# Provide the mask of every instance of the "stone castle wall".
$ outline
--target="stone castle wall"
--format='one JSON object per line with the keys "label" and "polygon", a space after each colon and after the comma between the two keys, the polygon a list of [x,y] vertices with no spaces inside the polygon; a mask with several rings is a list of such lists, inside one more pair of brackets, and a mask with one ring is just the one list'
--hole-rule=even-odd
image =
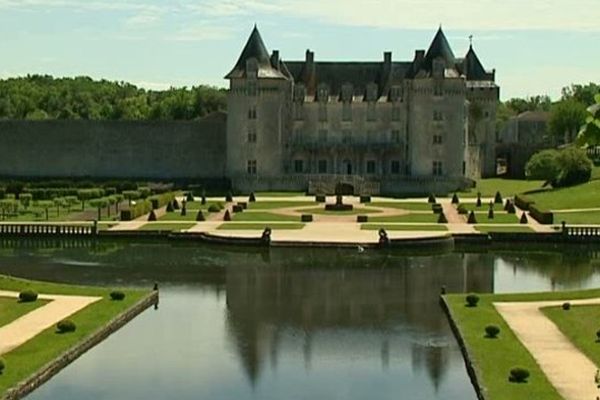
{"label": "stone castle wall", "polygon": [[214,114],[202,120],[182,122],[178,121],[85,121],[81,120],[23,121],[0,121],[0,177],[63,177],[171,179],[178,178],[225,178],[226,141],[225,128],[225,114]]}

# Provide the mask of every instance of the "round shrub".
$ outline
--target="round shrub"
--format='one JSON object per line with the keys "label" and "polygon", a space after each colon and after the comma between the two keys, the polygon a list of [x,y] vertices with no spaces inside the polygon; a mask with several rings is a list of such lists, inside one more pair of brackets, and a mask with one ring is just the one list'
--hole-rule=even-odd
{"label": "round shrub", "polygon": [[5,369],[6,365],[3,359],[0,359],[0,375],[2,374]]}
{"label": "round shrub", "polygon": [[570,310],[571,308],[571,304],[568,302],[566,302],[562,304],[562,309],[566,311]]}
{"label": "round shrub", "polygon": [[120,291],[114,291],[110,293],[110,296],[112,300],[119,301],[124,300],[126,294]]}
{"label": "round shrub", "polygon": [[519,383],[525,383],[529,377],[530,373],[527,369],[519,367],[516,367],[510,370],[510,372],[509,381]]}
{"label": "round shrub", "polygon": [[476,307],[480,299],[479,296],[478,296],[474,294],[468,294],[465,299],[468,307]]}
{"label": "round shrub", "polygon": [[63,320],[57,323],[57,329],[59,333],[66,333],[73,332],[77,329],[75,323],[70,320]]}
{"label": "round shrub", "polygon": [[599,329],[596,333],[598,343],[599,341],[600,343],[600,331]]}
{"label": "round shrub", "polygon": [[558,151],[553,149],[549,149],[547,150],[543,150],[531,156],[531,157],[526,164],[525,169],[525,175],[527,179],[534,180],[554,181],[559,173],[559,167],[557,161]]}
{"label": "round shrub", "polygon": [[593,164],[591,160],[587,156],[585,151],[576,147],[569,147],[559,151],[557,158],[558,165],[560,166],[560,171],[553,186],[562,187],[575,185],[590,181]]}
{"label": "round shrub", "polygon": [[19,300],[22,302],[34,302],[38,299],[38,295],[35,291],[29,290],[24,291],[20,292],[19,296]]}
{"label": "round shrub", "polygon": [[211,213],[216,213],[220,211],[220,209],[218,205],[216,204],[211,204],[208,208],[208,212]]}
{"label": "round shrub", "polygon": [[485,327],[486,338],[493,338],[491,339],[497,338],[497,337],[500,332],[500,328],[494,325],[489,325]]}

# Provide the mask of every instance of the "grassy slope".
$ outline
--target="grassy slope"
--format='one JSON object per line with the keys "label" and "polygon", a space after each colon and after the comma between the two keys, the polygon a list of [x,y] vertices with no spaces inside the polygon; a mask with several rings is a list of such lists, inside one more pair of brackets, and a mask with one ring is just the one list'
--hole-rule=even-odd
{"label": "grassy slope", "polygon": [[490,179],[481,179],[476,182],[476,187],[468,191],[459,193],[459,197],[477,197],[477,192],[481,192],[483,197],[491,197],[495,196],[496,192],[499,191],[503,197],[511,197],[517,194],[532,190],[539,189],[541,188],[544,182],[542,181],[514,180],[514,179],[488,178]]}
{"label": "grassy slope", "polygon": [[20,302],[15,298],[8,298],[0,297],[0,327],[5,325],[30,312],[48,303],[48,301],[38,300],[39,301],[24,303]]}
{"label": "grassy slope", "polygon": [[102,296],[102,300],[86,307],[69,318],[77,325],[77,332],[59,335],[55,331],[54,327],[47,329],[36,337],[10,352],[2,356],[6,363],[6,368],[0,380],[0,395],[8,389],[29,376],[46,364],[96,331],[143,298],[149,292],[136,290],[123,290],[127,297],[122,301],[111,301],[108,295],[111,289],[73,286],[39,282],[26,281],[8,277],[0,276],[0,288],[6,290],[21,291],[28,288],[44,294],[56,294]]}
{"label": "grassy slope", "polygon": [[581,212],[559,213],[554,213],[554,221],[558,224],[564,221],[568,224],[600,224],[600,211],[589,211],[585,212]]}
{"label": "grassy slope", "polygon": [[235,223],[229,222],[221,225],[216,229],[221,230],[262,230],[266,227],[269,227],[273,230],[298,230],[304,227],[304,223]]}
{"label": "grassy slope", "polygon": [[[600,297],[600,290],[588,291],[539,293],[493,295],[489,294],[481,294],[479,306],[475,308],[465,307],[464,294],[446,296],[454,318],[466,343],[476,369],[482,382],[479,383],[487,389],[487,400],[502,400],[506,399],[517,400],[541,399],[548,400],[561,399],[530,354],[512,332],[493,306],[492,302],[507,301],[522,301],[561,300]],[[507,379],[509,370],[515,366],[521,366],[530,370],[531,376],[528,384],[517,384],[509,383]],[[501,330],[499,339],[493,340],[484,338],[484,327],[490,324],[497,325]]]}
{"label": "grassy slope", "polygon": [[583,306],[572,306],[571,310],[565,311],[560,307],[551,307],[542,309],[543,313],[553,321],[561,331],[572,343],[592,360],[596,365],[600,365],[600,343],[597,342],[596,332],[600,329],[600,306],[596,305],[587,305]]}
{"label": "grassy slope", "polygon": [[362,230],[378,230],[382,228],[389,231],[447,231],[447,228],[443,225],[404,225],[382,224],[362,224],[361,227]]}
{"label": "grassy slope", "polygon": [[538,205],[545,209],[553,210],[568,209],[591,208],[600,208],[600,180],[595,180],[584,184],[566,188],[555,189],[545,192],[527,195],[528,197],[535,201]]}

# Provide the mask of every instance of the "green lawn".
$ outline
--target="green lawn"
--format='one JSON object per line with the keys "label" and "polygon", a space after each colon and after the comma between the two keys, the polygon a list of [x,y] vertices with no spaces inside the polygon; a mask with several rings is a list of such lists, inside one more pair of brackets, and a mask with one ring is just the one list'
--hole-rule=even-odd
{"label": "green lawn", "polygon": [[303,192],[255,192],[255,196],[258,201],[260,201],[260,197],[299,197],[307,195]]}
{"label": "green lawn", "polygon": [[84,340],[117,316],[125,311],[147,295],[150,291],[128,290],[122,290],[127,295],[123,301],[112,301],[109,297],[111,289],[101,288],[72,286],[40,282],[26,281],[8,277],[0,276],[0,290],[21,291],[27,289],[32,289],[39,293],[50,294],[100,296],[104,299],[81,310],[69,318],[76,324],[77,328],[75,332],[67,334],[57,334],[54,326],[46,330],[31,340],[2,356],[6,364],[6,368],[0,378],[0,397],[10,388],[26,378],[70,348]]}
{"label": "green lawn", "polygon": [[378,230],[382,228],[389,231],[447,231],[447,228],[443,225],[413,225],[405,224],[407,225],[389,224],[361,224],[361,230]]}
{"label": "green lawn", "polygon": [[298,230],[304,228],[304,223],[235,223],[229,222],[221,225],[216,229],[221,230],[264,230],[266,226],[274,230]]}
{"label": "green lawn", "polygon": [[507,233],[528,233],[535,232],[527,226],[505,226],[501,225],[493,226],[488,226],[476,225],[476,230],[482,233],[498,232]]}
{"label": "green lawn", "polygon": [[600,211],[589,211],[585,212],[559,213],[554,213],[554,219],[555,223],[560,224],[563,220],[568,224],[600,224]]}
{"label": "green lawn", "polygon": [[527,196],[536,202],[537,205],[544,209],[553,210],[569,209],[592,208],[600,208],[600,180],[595,180],[587,183],[567,188],[553,189],[545,192],[528,195]]}
{"label": "green lawn", "polygon": [[194,223],[156,223],[150,222],[145,224],[138,228],[138,230],[143,231],[171,231],[171,232],[175,231],[179,231],[188,229],[194,226],[196,224]]}
{"label": "green lawn", "polygon": [[259,198],[256,202],[248,203],[248,209],[253,210],[267,210],[281,208],[290,208],[308,206],[320,204],[313,201],[262,201],[261,202]]}
{"label": "green lawn", "polygon": [[381,210],[370,208],[362,208],[360,209],[355,207],[353,210],[345,211],[326,211],[323,205],[322,207],[306,209],[300,211],[304,214],[314,214],[323,215],[340,216],[357,215],[361,215],[381,213]]}
{"label": "green lawn", "polygon": [[273,221],[296,222],[300,222],[300,216],[294,216],[277,214],[275,213],[255,211],[247,211],[240,213],[234,213],[232,219],[234,221]]}
{"label": "green lawn", "polygon": [[458,193],[459,197],[477,197],[477,192],[481,192],[483,197],[491,197],[495,196],[496,192],[499,191],[503,197],[511,197],[517,194],[532,190],[539,189],[541,188],[544,182],[542,181],[535,181],[511,179],[493,178],[486,179],[481,179],[476,181],[476,187],[465,192]]}
{"label": "green lawn", "polygon": [[437,223],[439,216],[433,212],[429,213],[413,213],[405,215],[397,216],[368,217],[368,222],[388,222],[395,223],[393,222],[402,223]]}
{"label": "green lawn", "polygon": [[593,361],[596,365],[600,365],[600,344],[597,340],[596,332],[600,329],[600,306],[596,305],[581,305],[579,306],[572,306],[569,311],[562,310],[562,307],[553,307],[543,308],[542,311],[547,317],[553,321],[560,330],[573,344]]}
{"label": "green lawn", "polygon": [[[157,219],[160,221],[195,221],[197,216],[198,210],[190,210],[188,209],[185,216],[181,215],[180,211],[168,212],[162,216]],[[208,212],[204,211],[205,218],[208,214]]]}
{"label": "green lawn", "polygon": [[369,206],[390,208],[399,209],[411,210],[416,211],[432,211],[432,205],[426,201],[422,202],[395,202],[389,201],[391,202],[376,202],[368,203]]}
{"label": "green lawn", "polygon": [[15,298],[0,297],[0,327],[1,327],[34,310],[48,303],[48,301],[38,300],[34,302],[28,302],[24,303],[20,302]]}
{"label": "green lawn", "polygon": [[[188,202],[186,203],[186,207],[187,211],[192,211],[193,209],[196,213],[199,209],[201,209],[206,212],[207,209],[212,205],[216,205],[221,204],[223,207],[225,203],[224,201],[207,201],[205,205],[202,205],[200,200],[196,200],[198,201]],[[176,210],[173,212],[177,213],[181,210]],[[180,201],[180,205],[181,207],[181,203]]]}
{"label": "green lawn", "polygon": [[475,212],[476,219],[478,223],[493,224],[515,224],[519,223],[519,218],[514,214],[509,214],[505,212],[495,211],[493,219],[488,219],[488,212]]}
{"label": "green lawn", "polygon": [[[479,207],[476,206],[476,203],[466,203],[462,202],[464,203],[459,203],[463,206],[468,210],[470,211],[481,212],[485,212],[487,213],[489,209],[489,201],[488,203],[484,203]],[[504,210],[504,204],[502,204],[494,203],[494,204],[493,208],[495,212],[503,212]]]}

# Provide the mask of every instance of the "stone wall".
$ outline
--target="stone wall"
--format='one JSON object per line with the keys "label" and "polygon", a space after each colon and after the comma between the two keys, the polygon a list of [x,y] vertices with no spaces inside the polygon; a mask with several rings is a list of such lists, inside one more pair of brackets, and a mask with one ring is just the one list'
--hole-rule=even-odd
{"label": "stone wall", "polygon": [[220,178],[225,176],[226,143],[225,128],[226,114],[218,113],[197,121],[67,121],[63,120],[41,121],[0,121],[0,177],[65,177],[174,179],[179,178]]}

